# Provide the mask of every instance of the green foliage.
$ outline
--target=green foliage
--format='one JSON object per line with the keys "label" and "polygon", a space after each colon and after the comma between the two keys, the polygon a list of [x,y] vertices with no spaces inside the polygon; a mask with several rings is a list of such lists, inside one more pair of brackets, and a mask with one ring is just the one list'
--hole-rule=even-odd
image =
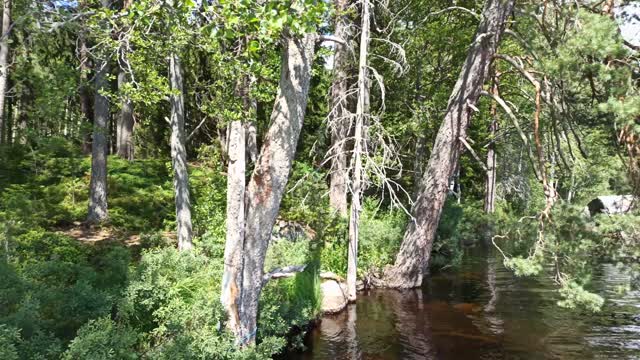
{"label": "green foliage", "polygon": [[539,260],[540,259],[532,258],[513,257],[504,260],[504,264],[506,268],[513,270],[516,276],[531,276],[538,275],[543,269],[543,267]]}
{"label": "green foliage", "polygon": [[91,320],[80,328],[75,339],[70,343],[69,348],[63,355],[62,359],[94,359],[98,360],[117,359],[137,359],[138,357],[134,351],[133,347],[136,342],[137,334],[130,330],[117,325],[108,317],[103,317],[95,320]]}
{"label": "green foliage", "polygon": [[[279,344],[278,348],[274,348],[274,353],[280,352],[286,344],[283,337],[292,332],[304,335],[304,330],[308,329],[311,320],[315,319],[319,313],[321,304],[320,283],[317,263],[311,263],[304,271],[291,278],[282,279],[269,283],[263,291],[260,306],[260,315],[258,327],[259,336],[264,342],[272,344],[264,346],[273,346]],[[295,345],[300,346],[303,342],[301,337],[293,341]]]}
{"label": "green foliage", "polygon": [[198,246],[203,248],[212,257],[222,258],[224,253],[224,240],[226,236],[226,178],[223,173],[221,156],[216,147],[212,146],[204,146],[199,149],[198,162],[192,165],[190,170],[190,181],[192,201],[192,219],[196,237],[195,241]]}
{"label": "green foliage", "polygon": [[9,328],[2,324],[0,324],[0,358],[7,360],[18,360],[19,358],[17,349],[16,345],[20,340],[19,331],[13,328]]}
{"label": "green foliage", "polygon": [[[406,221],[406,216],[401,210],[397,209],[386,211],[380,209],[375,201],[369,199],[364,202],[360,220],[360,239],[358,259],[358,271],[360,275],[373,271],[377,272],[383,269],[385,265],[393,263],[403,237]],[[330,271],[342,276],[346,275],[348,238],[346,234],[346,223],[344,237],[337,238],[325,242],[321,255],[321,262],[323,270]]]}
{"label": "green foliage", "polygon": [[10,244],[9,262],[0,264],[0,302],[3,306],[0,310],[0,323],[19,328],[22,336],[18,349],[20,358],[49,358],[58,356],[62,348],[62,342],[72,339],[78,329],[87,321],[110,313],[126,283],[130,258],[128,250],[116,245],[89,247],[65,236],[40,230],[32,230],[15,238]]}
{"label": "green foliage", "polygon": [[462,259],[464,246],[474,245],[487,240],[491,235],[494,220],[481,210],[481,204],[478,202],[470,202],[462,204],[457,204],[452,198],[448,198],[446,201],[436,235],[432,250],[431,259],[431,265],[436,268],[441,268],[459,265]]}
{"label": "green foliage", "polygon": [[584,308],[592,312],[599,312],[604,304],[604,299],[598,295],[585,290],[582,286],[574,282],[567,282],[560,288],[559,292],[563,299],[557,303],[559,306],[571,309],[574,309],[578,307]]}
{"label": "green foliage", "polygon": [[[86,218],[90,164],[90,159],[81,157],[77,150],[67,141],[57,138],[53,138],[40,142],[32,150],[0,152],[0,159],[8,175],[6,181],[0,176],[0,219],[20,223],[17,230],[38,227],[67,226],[74,222],[82,221]],[[108,182],[110,223],[123,231],[141,231],[161,228],[173,218],[173,195],[172,184],[165,163],[160,160],[138,160],[130,162],[111,156],[108,161],[109,165]]]}
{"label": "green foliage", "polygon": [[292,265],[305,265],[309,260],[311,255],[310,242],[308,239],[302,239],[295,241],[290,241],[287,239],[277,239],[271,242],[268,249],[264,267],[267,272],[274,269]]}
{"label": "green foliage", "polygon": [[400,209],[395,209],[388,211],[379,210],[374,202],[369,200],[364,203],[360,226],[360,244],[358,262],[360,272],[367,272],[371,270],[380,271],[385,265],[392,264],[399,249],[404,233],[407,220],[407,216]]}

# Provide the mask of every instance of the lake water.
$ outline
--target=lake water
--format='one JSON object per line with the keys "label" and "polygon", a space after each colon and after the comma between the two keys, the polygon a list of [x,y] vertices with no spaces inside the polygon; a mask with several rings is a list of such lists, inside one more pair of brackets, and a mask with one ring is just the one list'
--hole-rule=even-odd
{"label": "lake water", "polygon": [[517,278],[503,267],[501,259],[493,251],[469,250],[460,269],[437,273],[429,277],[422,288],[410,291],[375,290],[359,294],[358,301],[341,314],[325,317],[306,337],[307,351],[287,354],[288,359],[320,360],[361,359],[640,359],[640,291],[634,291],[621,295],[618,288],[629,285],[630,277],[614,266],[605,264],[597,269],[594,285],[609,298],[601,313],[595,314],[567,310],[556,306],[557,292],[552,282],[543,278],[533,279]]}

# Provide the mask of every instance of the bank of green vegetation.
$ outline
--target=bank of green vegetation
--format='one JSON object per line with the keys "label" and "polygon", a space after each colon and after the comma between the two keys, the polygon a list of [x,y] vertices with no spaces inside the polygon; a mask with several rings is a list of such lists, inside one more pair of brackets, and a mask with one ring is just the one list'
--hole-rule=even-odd
{"label": "bank of green vegetation", "polygon": [[[56,6],[16,0],[11,40],[10,95],[0,133],[0,359],[267,359],[303,345],[303,336],[320,314],[322,271],[347,278],[350,221],[330,205],[331,182],[337,171],[329,158],[338,142],[351,158],[354,146],[350,127],[337,142],[331,124],[335,70],[331,66],[331,49],[319,46],[308,68],[307,109],[289,176],[273,180],[286,185],[264,264],[264,273],[292,265],[306,265],[305,270],[290,277],[271,279],[260,290],[256,331],[241,339],[229,330],[230,317],[221,300],[228,217],[227,190],[233,154],[229,154],[231,124],[253,125],[258,145],[275,144],[267,136],[279,108],[271,113],[285,71],[286,41],[311,34],[333,34],[337,18],[342,16],[357,30],[363,1],[348,1],[350,9],[337,9],[326,1],[219,1],[214,4],[194,1],[138,1],[128,10],[123,2],[79,1],[80,5]],[[585,213],[585,206],[597,196],[637,194],[640,175],[638,160],[640,106],[638,56],[621,38],[616,20],[594,7],[554,3],[544,15],[538,1],[518,1],[501,44],[473,110],[462,154],[453,171],[430,253],[429,272],[449,271],[459,265],[468,247],[483,246],[495,252],[516,275],[548,277],[556,282],[558,305],[580,312],[599,310],[606,299],[590,287],[593,268],[603,262],[618,264],[640,280],[640,213],[636,210],[617,215]],[[375,1],[369,59],[370,105],[364,143],[357,273],[359,280],[379,279],[395,261],[410,223],[419,215],[411,211],[417,197],[430,195],[423,185],[431,174],[422,174],[431,154],[453,88],[472,44],[484,1],[466,0],[453,7],[445,1]],[[173,96],[184,95],[182,142],[188,167],[193,250],[178,251],[174,169],[169,143],[176,137],[167,119],[177,117]],[[98,224],[86,224],[92,177],[90,138],[108,137],[107,182],[108,218]],[[115,129],[128,100],[135,106],[135,128],[129,139],[135,146],[133,160],[118,154]],[[356,108],[357,65],[358,38],[352,35],[346,73],[348,112]],[[184,91],[169,85],[166,57],[180,55],[184,69]],[[242,151],[247,163],[235,180],[254,181],[261,154]],[[100,114],[82,110],[85,90],[113,107]],[[103,87],[96,86],[97,65],[105,58],[114,66]],[[348,180],[343,192],[346,204],[353,198],[351,178],[355,171],[350,158],[343,174]],[[88,121],[97,114],[112,120],[110,127],[99,128]],[[526,76],[540,78],[546,93],[540,94]],[[82,44],[89,47],[93,61],[81,62]],[[497,86],[505,110],[487,93]],[[251,201],[240,196],[231,206]],[[120,74],[130,79],[115,86]],[[545,98],[536,107],[535,95]],[[91,234],[105,235],[93,242]]]}

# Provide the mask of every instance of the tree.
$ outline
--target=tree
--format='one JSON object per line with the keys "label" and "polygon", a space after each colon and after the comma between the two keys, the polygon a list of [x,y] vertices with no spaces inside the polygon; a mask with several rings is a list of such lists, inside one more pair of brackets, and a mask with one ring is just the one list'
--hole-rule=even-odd
{"label": "tree", "polygon": [[[109,83],[108,76],[110,67],[108,58],[103,55],[103,58],[94,58],[95,68],[94,86],[95,85],[92,143],[91,168],[91,178],[89,190],[89,206],[87,218],[87,223],[97,223],[104,222],[108,217],[107,192],[107,157],[108,151],[107,132],[110,115],[109,100],[105,93],[109,87]],[[110,0],[101,0],[101,3],[104,8],[110,7]]]}
{"label": "tree", "polygon": [[482,19],[479,25],[454,89],[451,95],[443,122],[437,134],[430,158],[421,181],[419,194],[411,210],[412,217],[406,231],[394,265],[387,268],[384,273],[384,286],[395,288],[408,288],[420,286],[428,265],[431,249],[448,189],[449,180],[458,165],[461,148],[460,141],[465,139],[469,121],[478,99],[489,70],[492,59],[495,54],[508,18],[513,8],[515,0],[488,0],[484,8]]}
{"label": "tree", "polygon": [[361,0],[361,30],[358,75],[358,97],[355,118],[355,128],[353,156],[353,170],[351,206],[349,224],[349,238],[347,268],[347,288],[349,301],[356,301],[357,262],[358,254],[359,230],[363,182],[363,169],[362,162],[363,148],[365,148],[366,137],[365,122],[367,122],[369,98],[368,63],[368,51],[370,39],[370,13],[369,8],[370,4],[368,0]]}
{"label": "tree", "polygon": [[9,41],[11,26],[11,0],[3,0],[2,33],[0,39],[0,145],[5,141],[6,134],[10,133],[9,129],[6,129],[4,107],[9,76],[8,59],[9,61]]}
{"label": "tree", "polygon": [[[134,120],[134,112],[132,100],[126,93],[131,74],[128,74],[125,68],[127,63],[127,52],[130,45],[128,41],[122,41],[119,53],[119,58],[118,89],[121,94],[121,104],[120,115],[118,118],[116,132],[116,142],[117,154],[122,158],[129,160],[133,160],[134,152],[133,136]],[[125,0],[123,4],[122,10],[125,11],[130,8],[133,0]],[[120,34],[126,34],[126,26]]]}
{"label": "tree", "polygon": [[331,86],[329,124],[331,131],[331,150],[330,201],[331,206],[340,214],[346,217],[348,205],[347,195],[348,169],[347,164],[348,160],[346,142],[349,135],[349,127],[348,94],[349,54],[348,41],[350,37],[350,17],[347,12],[349,7],[349,0],[335,0],[335,36],[346,41],[343,43],[336,43],[334,55],[334,78]]}
{"label": "tree", "polygon": [[[497,105],[498,104],[492,103],[490,113],[491,118],[489,128],[490,141],[487,148],[485,179],[485,188],[484,211],[487,213],[494,213],[495,209],[496,191],[496,141],[495,137],[496,137],[499,124],[498,122]],[[491,89],[492,94],[499,97],[498,90],[498,75],[494,73],[493,82]]]}
{"label": "tree", "polygon": [[182,69],[178,55],[171,54],[169,60],[169,72],[171,92],[170,98],[171,108],[171,116],[170,120],[171,134],[170,144],[171,148],[171,154],[174,177],[174,184],[176,215],[178,246],[179,250],[190,250],[192,247],[192,230],[189,191],[189,184],[187,158],[185,143],[184,116],[183,79]]}
{"label": "tree", "polygon": [[229,327],[234,334],[238,345],[243,346],[255,343],[258,309],[258,302],[264,282],[264,262],[272,229],[276,219],[295,153],[297,142],[301,131],[306,109],[313,60],[317,35],[310,33],[300,35],[288,34],[283,40],[283,49],[281,75],[278,92],[270,120],[271,125],[265,137],[244,197],[240,197],[241,191],[235,194],[239,197],[229,200],[233,202],[245,202],[245,223],[243,238],[239,237],[226,244],[221,300],[229,316]]}

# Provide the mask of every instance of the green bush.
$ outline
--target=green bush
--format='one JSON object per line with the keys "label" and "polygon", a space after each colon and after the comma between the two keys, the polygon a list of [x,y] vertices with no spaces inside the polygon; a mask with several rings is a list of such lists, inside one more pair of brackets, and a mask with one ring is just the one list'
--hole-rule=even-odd
{"label": "green bush", "polygon": [[[358,270],[360,274],[381,270],[384,266],[393,262],[402,240],[406,224],[406,215],[401,211],[397,209],[387,211],[379,210],[376,202],[369,200],[365,200],[360,219],[360,226],[358,262]],[[346,221],[343,226],[344,236],[340,237],[335,237],[330,241],[326,241],[322,250],[321,261],[323,270],[327,270],[343,276],[346,274],[347,262],[347,249],[348,245],[347,226]]]}
{"label": "green bush", "polygon": [[61,235],[40,230],[33,230],[17,236],[10,241],[9,262],[0,261],[0,323],[20,329],[21,339],[18,348],[20,358],[50,358],[58,356],[64,342],[74,338],[78,329],[89,320],[110,314],[126,283],[130,256],[129,251],[121,246],[111,244],[103,246],[89,246],[80,244],[77,240]]}
{"label": "green bush", "polygon": [[120,326],[107,317],[103,317],[95,320],[91,320],[80,328],[75,339],[70,343],[69,348],[64,354],[62,358],[66,360],[78,359],[81,360],[103,360],[116,359],[120,360],[133,359],[139,358],[133,348],[137,341],[137,334],[129,329],[125,327]]}
{"label": "green bush", "polygon": [[7,360],[18,360],[19,358],[18,352],[16,344],[20,341],[20,338],[18,330],[14,328],[10,328],[0,323],[0,358]]}

